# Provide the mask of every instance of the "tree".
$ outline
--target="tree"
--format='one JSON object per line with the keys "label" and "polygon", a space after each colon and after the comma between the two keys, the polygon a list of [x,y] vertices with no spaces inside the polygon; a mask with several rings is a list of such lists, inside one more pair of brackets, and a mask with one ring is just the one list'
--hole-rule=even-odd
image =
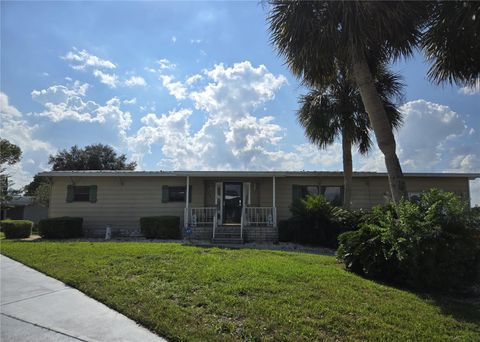
{"label": "tree", "polygon": [[[322,89],[315,89],[300,98],[301,107],[297,113],[297,117],[300,123],[304,127],[307,138],[321,148],[325,148],[334,143],[335,139],[340,135],[342,139],[344,182],[344,207],[350,209],[353,167],[352,162],[352,146],[356,145],[360,154],[366,154],[371,147],[370,131],[371,127],[370,120],[363,104],[359,90],[348,78],[345,69],[339,70],[337,78],[329,87]],[[385,68],[380,68],[376,78],[376,88],[381,98],[389,119],[390,126],[397,129],[402,121],[401,114],[397,109],[392,98],[400,98],[402,94],[402,84],[398,75],[387,72]]]}
{"label": "tree", "polygon": [[11,143],[6,139],[0,139],[0,166],[2,169],[2,173],[4,165],[12,165],[20,161],[22,154],[21,148],[16,145]]}
{"label": "tree", "polygon": [[124,154],[118,156],[111,146],[100,144],[88,145],[83,149],[76,146],[71,147],[69,151],[65,149],[59,152],[55,155],[49,157],[49,163],[52,167],[52,171],[69,170],[134,170],[137,164],[134,162],[127,163],[127,156]]}
{"label": "tree", "polygon": [[[49,163],[52,167],[52,171],[75,170],[134,170],[136,166],[136,162],[127,163],[127,159],[126,155],[122,154],[118,156],[111,146],[100,144],[88,145],[83,149],[76,146],[71,147],[69,151],[65,149],[59,152],[55,155],[49,157]],[[48,178],[36,175],[30,184],[25,186],[24,190],[26,195],[35,197],[38,202],[44,205],[48,205],[50,189],[50,183]]]}
{"label": "tree", "polygon": [[357,85],[372,126],[378,145],[384,156],[389,178],[390,189],[394,202],[398,202],[402,197],[406,196],[406,187],[400,163],[396,153],[396,142],[381,98],[375,86],[374,77],[378,65],[382,65],[398,57],[411,55],[421,36],[421,31],[425,22],[427,6],[422,2],[397,1],[393,2],[383,1],[292,1],[270,0],[270,13],[268,18],[272,40],[278,51],[286,57],[287,64],[295,75],[308,85],[322,89],[335,82],[338,65],[346,65],[350,76]]}
{"label": "tree", "polygon": [[48,178],[37,175],[35,175],[32,182],[25,186],[23,190],[25,195],[28,196],[34,197],[36,202],[42,204],[40,205],[48,206],[49,203],[50,189],[51,184]]}
{"label": "tree", "polygon": [[431,14],[427,22],[428,28],[423,36],[421,44],[424,50],[428,60],[432,61],[432,65],[428,72],[429,78],[437,84],[443,82],[456,83],[460,85],[473,85],[480,80],[480,2],[470,1],[437,1],[432,3],[430,8]]}
{"label": "tree", "polygon": [[5,202],[11,199],[13,195],[19,193],[19,191],[11,189],[12,184],[14,183],[9,180],[8,174],[5,174],[6,166],[10,166],[15,164],[19,162],[22,156],[22,152],[20,148],[16,145],[11,143],[6,139],[0,139],[0,199],[1,209],[4,209],[6,205]]}

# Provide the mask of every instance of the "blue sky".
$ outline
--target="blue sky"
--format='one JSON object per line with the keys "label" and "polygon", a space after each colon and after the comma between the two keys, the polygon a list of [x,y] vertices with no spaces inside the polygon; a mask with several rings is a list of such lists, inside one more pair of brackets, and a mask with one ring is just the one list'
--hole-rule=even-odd
{"label": "blue sky", "polygon": [[[22,186],[37,172],[48,168],[48,155],[76,144],[81,146],[99,142],[109,144],[138,162],[140,169],[240,169],[341,170],[340,143],[322,151],[309,144],[295,118],[297,99],[305,90],[291,74],[270,43],[266,20],[266,10],[257,2],[4,2],[1,6],[1,82],[2,136],[20,145],[24,151],[22,162],[12,170],[15,182]],[[403,75],[406,86],[405,103],[401,106],[406,118],[405,126],[397,132],[398,153],[405,171],[426,172],[480,172],[480,94],[478,88],[433,85],[426,80],[427,67],[421,54],[407,60],[397,62],[391,67]],[[354,155],[355,170],[384,171],[383,161],[379,150],[375,149],[365,157]],[[472,187],[472,195],[479,201],[480,186],[478,180]]]}

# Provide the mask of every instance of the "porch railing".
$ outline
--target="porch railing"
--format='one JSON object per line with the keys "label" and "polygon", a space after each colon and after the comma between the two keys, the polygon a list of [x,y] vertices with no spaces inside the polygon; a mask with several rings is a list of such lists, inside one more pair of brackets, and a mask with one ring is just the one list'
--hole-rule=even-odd
{"label": "porch railing", "polygon": [[213,225],[216,217],[217,207],[197,207],[195,208],[188,208],[187,215],[187,221],[190,225],[194,227],[199,226]]}
{"label": "porch railing", "polygon": [[244,219],[241,225],[264,226],[276,226],[276,207],[245,207],[243,217],[244,215]]}

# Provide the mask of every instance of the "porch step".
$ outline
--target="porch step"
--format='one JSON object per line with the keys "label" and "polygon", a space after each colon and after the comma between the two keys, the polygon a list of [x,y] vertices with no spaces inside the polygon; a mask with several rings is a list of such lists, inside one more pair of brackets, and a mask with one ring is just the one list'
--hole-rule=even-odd
{"label": "porch step", "polygon": [[214,237],[216,238],[212,239],[212,243],[219,244],[242,244],[244,243],[243,239],[239,237],[235,238],[228,238]]}

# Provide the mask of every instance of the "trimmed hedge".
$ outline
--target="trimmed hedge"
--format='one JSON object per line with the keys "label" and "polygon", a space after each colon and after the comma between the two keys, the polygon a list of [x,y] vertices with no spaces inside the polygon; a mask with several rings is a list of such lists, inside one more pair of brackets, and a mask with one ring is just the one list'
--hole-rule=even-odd
{"label": "trimmed hedge", "polygon": [[151,217],[144,217],[140,218],[140,226],[142,234],[148,239],[180,239],[181,237],[180,222],[180,218],[177,216],[153,216]]}
{"label": "trimmed hedge", "polygon": [[33,222],[28,220],[2,220],[0,223],[1,229],[4,234],[6,239],[13,239],[26,238],[30,237],[32,230]]}
{"label": "trimmed hedge", "polygon": [[83,223],[83,218],[77,217],[59,217],[55,218],[51,218],[40,220],[38,225],[39,231],[39,235],[45,238],[56,239],[60,239],[77,238],[83,236],[83,231],[82,227]]}

